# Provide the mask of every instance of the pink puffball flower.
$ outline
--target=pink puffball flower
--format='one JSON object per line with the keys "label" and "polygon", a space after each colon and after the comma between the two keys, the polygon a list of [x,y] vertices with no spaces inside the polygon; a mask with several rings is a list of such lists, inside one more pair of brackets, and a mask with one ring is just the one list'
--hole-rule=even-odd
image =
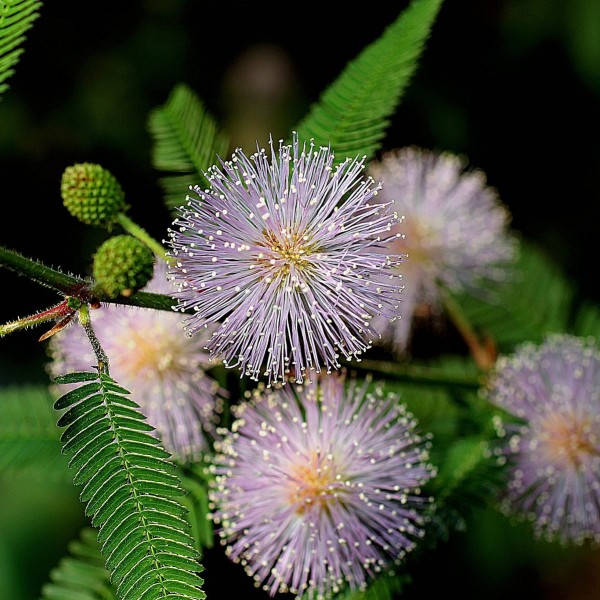
{"label": "pink puffball flower", "polygon": [[519,420],[501,420],[499,428],[505,440],[501,455],[509,464],[508,487],[502,505],[507,513],[532,520],[536,535],[565,543],[600,542],[600,352],[592,341],[564,334],[550,335],[539,347],[529,342],[521,345],[512,356],[499,358],[489,386],[489,399]]}
{"label": "pink puffball flower", "polygon": [[196,311],[186,322],[191,333],[209,325],[217,325],[206,346],[212,355],[221,356],[226,367],[235,367],[255,380],[262,374],[271,382],[287,380],[291,372],[299,383],[324,369],[329,372],[340,367],[339,355],[351,360],[368,349],[379,335],[370,325],[374,315],[396,318],[399,301],[395,258],[387,253],[396,215],[379,202],[371,202],[381,187],[362,175],[363,161],[348,159],[334,167],[334,155],[330,148],[301,145],[295,135],[292,145],[271,146],[270,158],[262,148],[248,158],[241,149],[235,152],[231,160],[209,169],[209,189],[194,188],[198,197],[190,197],[169,234],[174,261],[170,275],[178,287],[179,307]]}
{"label": "pink puffball flower", "polygon": [[495,190],[486,185],[486,178],[480,170],[464,171],[464,162],[458,156],[409,147],[386,153],[381,160],[370,163],[369,173],[384,184],[378,198],[384,202],[394,201],[397,212],[403,216],[391,230],[399,234],[392,240],[390,252],[408,257],[403,266],[402,318],[391,322],[378,319],[375,324],[382,332],[384,341],[388,342],[399,352],[405,351],[410,341],[413,319],[420,306],[426,305],[435,313],[440,311],[440,294],[442,287],[454,291],[480,291],[491,280],[501,280],[506,274],[506,266],[514,259],[516,247],[515,240],[508,232],[510,213],[500,201]]}
{"label": "pink puffball flower", "polygon": [[216,523],[230,559],[242,564],[249,575],[272,596],[279,591],[312,598],[328,598],[347,584],[352,588],[364,590],[370,577],[401,560],[423,535],[431,499],[422,495],[421,488],[435,473],[428,463],[429,438],[416,433],[417,423],[394,394],[385,395],[378,389],[371,393],[353,381],[347,386],[343,377],[332,373],[302,387],[291,383],[276,389],[257,388],[249,401],[238,407],[237,420],[216,445],[215,484],[210,493]]}

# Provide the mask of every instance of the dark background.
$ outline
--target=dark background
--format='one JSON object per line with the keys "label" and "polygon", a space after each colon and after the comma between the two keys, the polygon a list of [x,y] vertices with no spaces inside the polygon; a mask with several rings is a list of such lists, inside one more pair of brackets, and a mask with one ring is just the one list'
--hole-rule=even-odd
{"label": "dark background", "polygon": [[[60,178],[65,167],[76,162],[98,162],[115,174],[125,189],[132,218],[161,240],[170,222],[150,159],[151,139],[146,126],[149,110],[165,102],[174,84],[182,81],[193,87],[236,144],[252,151],[255,140],[284,137],[350,59],[382,32],[407,3],[367,3],[362,10],[332,2],[330,12],[322,4],[298,3],[275,6],[257,2],[216,3],[212,9],[197,0],[147,0],[89,6],[72,1],[47,2],[30,34],[10,87],[0,104],[0,173],[2,177],[0,243],[70,272],[88,274],[94,249],[107,233],[77,224],[61,205]],[[597,243],[600,214],[600,3],[596,0],[446,0],[419,67],[388,130],[384,150],[411,144],[463,154],[472,166],[483,170],[513,214],[513,227],[543,247],[574,283],[578,297],[600,301]],[[591,598],[594,582],[589,564],[599,565],[595,553],[569,552],[531,541],[524,530],[512,527],[496,515],[484,512],[461,534],[415,570],[414,598],[442,580],[464,597]],[[26,485],[0,489],[0,592],[1,597],[34,598],[49,569],[64,552],[66,541],[76,535],[82,519],[75,492],[58,486],[37,488]],[[39,329],[0,339],[0,384],[46,382],[44,347],[36,342]],[[57,302],[56,295],[4,270],[0,274],[5,322]],[[206,556],[208,597],[218,597],[211,573],[231,571],[217,552]],[[250,586],[244,579],[241,589],[248,595]]]}

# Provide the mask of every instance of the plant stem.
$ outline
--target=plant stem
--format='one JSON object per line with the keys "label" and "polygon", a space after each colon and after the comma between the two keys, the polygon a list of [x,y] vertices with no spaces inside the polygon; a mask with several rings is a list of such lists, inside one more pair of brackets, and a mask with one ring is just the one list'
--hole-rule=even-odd
{"label": "plant stem", "polygon": [[109,374],[109,360],[100,343],[93,329],[90,317],[89,309],[87,305],[82,305],[79,309],[78,313],[79,315],[79,320],[84,329],[96,357],[98,364],[99,373]]}
{"label": "plant stem", "polygon": [[164,247],[157,241],[153,238],[142,228],[135,223],[128,217],[124,213],[120,213],[117,218],[118,221],[125,231],[145,244],[158,256],[168,262],[168,258]]}
{"label": "plant stem", "polygon": [[383,375],[387,378],[408,383],[449,387],[457,387],[473,389],[479,389],[483,382],[481,376],[452,376],[433,368],[410,365],[404,366],[395,363],[373,360],[369,360],[361,359],[361,362],[350,362],[346,363],[346,369]]}
{"label": "plant stem", "polygon": [[36,326],[51,320],[67,317],[75,313],[75,309],[70,307],[66,299],[55,306],[30,316],[10,322],[0,326],[0,337],[4,336],[13,332],[24,328]]}
{"label": "plant stem", "polygon": [[0,266],[3,266],[21,275],[24,275],[40,284],[53,289],[64,295],[79,297],[82,290],[88,287],[89,283],[78,277],[71,276],[51,268],[37,261],[27,258],[16,252],[0,246]]}
{"label": "plant stem", "polygon": [[[66,274],[51,268],[38,261],[27,258],[16,252],[0,246],[0,265],[5,267],[38,283],[54,290],[65,296],[70,296],[79,300],[83,303],[94,304],[98,302],[107,302],[160,310],[171,311],[178,301],[169,295],[140,291],[129,297],[109,298],[99,290],[95,290],[93,281]],[[186,311],[189,315],[194,311]]]}
{"label": "plant stem", "polygon": [[442,301],[445,309],[448,315],[463,338],[469,349],[472,356],[476,363],[482,370],[487,371],[495,364],[496,358],[496,352],[493,345],[482,342],[464,313],[457,302],[448,294],[442,294]]}

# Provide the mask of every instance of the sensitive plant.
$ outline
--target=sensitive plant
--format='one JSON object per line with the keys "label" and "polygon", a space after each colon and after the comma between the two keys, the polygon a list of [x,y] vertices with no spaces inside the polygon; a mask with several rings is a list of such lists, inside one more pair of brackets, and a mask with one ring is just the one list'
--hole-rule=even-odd
{"label": "sensitive plant", "polygon": [[[54,290],[60,298],[56,305],[0,326],[2,336],[33,326],[46,326],[39,339],[49,345],[52,380],[45,387],[0,390],[6,409],[0,429],[0,470],[66,474],[78,488],[89,523],[42,590],[42,597],[204,598],[209,585],[227,594],[227,582],[202,567],[205,554],[220,537],[222,551],[265,598],[286,591],[302,598],[391,599],[402,593],[414,566],[465,525],[476,507],[493,506],[533,519],[535,533],[567,543],[598,542],[597,421],[595,413],[600,307],[575,305],[566,280],[549,259],[524,240],[517,248],[508,210],[478,172],[465,172],[458,157],[409,147],[382,154],[386,130],[413,75],[440,8],[441,0],[414,0],[376,40],[351,61],[285,139],[253,153],[228,148],[229,137],[189,86],[177,84],[166,102],[148,115],[153,160],[170,216],[162,245],[126,214],[135,203],[105,166],[87,162],[68,165],[57,185],[68,213],[105,236],[90,258],[90,274],[75,276],[0,246],[0,264]],[[2,2],[0,42],[0,94],[4,94],[31,25],[41,12],[39,2]],[[431,305],[448,327],[437,329],[424,358],[407,345],[418,302]],[[459,335],[448,356],[445,330]],[[66,455],[69,463],[49,460],[49,450]]]}
{"label": "sensitive plant", "polygon": [[[214,437],[219,414],[226,393],[212,377],[205,372],[212,364],[204,347],[207,340],[206,334],[189,337],[179,325],[180,319],[176,313],[136,307],[110,305],[97,310],[93,320],[95,334],[110,358],[112,375],[138,399],[143,413],[155,428],[166,449],[183,462],[198,459],[209,447]],[[94,352],[83,329],[72,325],[51,337],[49,348],[51,359],[47,367],[54,378],[68,372],[90,370],[95,362]],[[148,291],[168,293],[173,291],[166,274],[166,263],[158,258],[153,279],[144,289]]]}

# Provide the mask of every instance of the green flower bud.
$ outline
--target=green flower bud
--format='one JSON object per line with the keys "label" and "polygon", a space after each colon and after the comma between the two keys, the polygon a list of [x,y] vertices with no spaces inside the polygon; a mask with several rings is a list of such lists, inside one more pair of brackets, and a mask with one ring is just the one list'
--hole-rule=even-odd
{"label": "green flower bud", "polygon": [[121,295],[127,297],[147,284],[153,274],[154,256],[151,250],[143,243],[130,235],[118,235],[107,240],[100,246],[94,257],[93,272],[98,288],[112,299]]}
{"label": "green flower bud", "polygon": [[117,219],[118,214],[126,210],[125,195],[119,183],[111,173],[99,165],[90,163],[81,163],[67,167],[63,173],[61,183],[61,193],[64,205],[73,216],[85,224],[108,227]]}

